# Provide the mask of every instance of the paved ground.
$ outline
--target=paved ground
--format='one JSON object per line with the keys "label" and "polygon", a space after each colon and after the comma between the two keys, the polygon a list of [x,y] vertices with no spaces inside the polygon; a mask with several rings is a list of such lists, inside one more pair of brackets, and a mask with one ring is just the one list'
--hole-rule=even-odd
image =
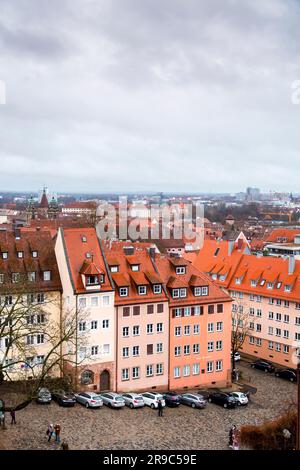
{"label": "paved ground", "polygon": [[266,420],[272,419],[285,410],[292,399],[296,399],[296,385],[262,372],[250,369],[245,363],[239,368],[250,385],[257,387],[257,393],[252,396],[252,402],[245,408],[240,407],[234,410],[226,410],[213,404],[208,404],[205,410],[194,410],[183,405],[176,409],[165,408],[163,419],[157,416],[157,412],[147,407],[135,410],[127,408],[120,410],[111,410],[106,407],[98,410],[88,410],[78,404],[73,408],[63,408],[54,403],[48,406],[38,405],[34,403],[18,413],[16,426],[11,427],[8,421],[6,431],[0,430],[0,437],[8,449],[55,449],[55,443],[48,444],[45,433],[49,421],[54,423],[59,422],[62,427],[62,437],[67,440],[71,449],[175,449],[227,449],[228,432],[231,425],[235,423],[238,427],[244,424],[258,424]]}

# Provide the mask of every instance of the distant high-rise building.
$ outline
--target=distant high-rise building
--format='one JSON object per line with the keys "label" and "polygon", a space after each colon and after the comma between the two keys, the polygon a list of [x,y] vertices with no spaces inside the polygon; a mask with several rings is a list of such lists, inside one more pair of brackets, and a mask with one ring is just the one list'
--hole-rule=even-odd
{"label": "distant high-rise building", "polygon": [[247,197],[246,197],[248,202],[260,201],[260,192],[259,188],[256,188],[248,187],[246,191]]}

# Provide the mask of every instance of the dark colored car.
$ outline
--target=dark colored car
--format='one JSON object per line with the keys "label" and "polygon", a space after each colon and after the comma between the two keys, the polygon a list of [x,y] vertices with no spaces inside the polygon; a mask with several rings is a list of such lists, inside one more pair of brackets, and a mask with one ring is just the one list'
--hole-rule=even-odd
{"label": "dark colored car", "polygon": [[53,392],[52,393],[52,399],[57,402],[60,406],[70,407],[74,406],[76,402],[76,398],[74,394],[71,392],[67,392],[63,390],[58,390]]}
{"label": "dark colored car", "polygon": [[277,369],[275,372],[275,376],[278,377],[283,378],[292,382],[297,382],[297,375],[295,371],[291,369]]}
{"label": "dark colored car", "polygon": [[275,371],[275,367],[270,362],[262,360],[256,360],[255,362],[251,363],[251,367],[254,368],[267,372],[273,373]]}
{"label": "dark colored car", "polygon": [[163,397],[167,406],[172,407],[176,407],[180,405],[181,401],[181,396],[174,392],[168,392],[164,394],[163,393]]}
{"label": "dark colored car", "polygon": [[222,392],[216,392],[209,394],[208,399],[209,403],[214,403],[218,405],[222,406],[225,408],[234,408],[237,406],[237,402],[235,398],[228,393]]}

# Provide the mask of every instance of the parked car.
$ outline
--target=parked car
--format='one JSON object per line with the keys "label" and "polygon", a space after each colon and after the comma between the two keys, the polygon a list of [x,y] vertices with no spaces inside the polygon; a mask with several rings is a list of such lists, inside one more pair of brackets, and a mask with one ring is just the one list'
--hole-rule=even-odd
{"label": "parked car", "polygon": [[76,398],[74,394],[71,392],[67,392],[63,390],[59,390],[52,392],[52,399],[57,402],[60,406],[70,406],[70,407],[74,406],[76,402]]}
{"label": "parked car", "polygon": [[[234,361],[236,362],[241,360],[241,357],[239,352],[235,352],[234,357]],[[232,350],[231,352],[231,359],[232,357]]]}
{"label": "parked car", "polygon": [[181,396],[178,394],[174,392],[168,392],[164,394],[163,395],[163,399],[164,399],[167,406],[172,407],[176,407],[180,405],[181,401]]}
{"label": "parked car", "polygon": [[221,392],[215,392],[210,394],[209,395],[208,400],[210,403],[214,403],[218,405],[222,406],[225,408],[234,408],[237,406],[237,402],[235,398],[230,395],[229,393]]}
{"label": "parked car", "polygon": [[37,403],[42,404],[50,404],[52,399],[50,391],[46,388],[40,388],[38,391],[37,399]]}
{"label": "parked car", "polygon": [[164,408],[166,404],[162,394],[155,392],[146,392],[141,394],[144,400],[145,404],[146,405],[151,407],[152,409],[157,408],[158,408],[158,404],[159,400],[162,400],[162,405]]}
{"label": "parked car", "polygon": [[291,369],[276,369],[275,374],[276,378],[277,377],[283,378],[292,382],[297,382],[297,375],[295,371]]}
{"label": "parked car", "polygon": [[134,393],[123,393],[122,396],[125,402],[125,405],[130,407],[131,409],[135,408],[144,407],[145,405],[142,395]]}
{"label": "parked car", "polygon": [[193,408],[201,408],[201,409],[205,408],[206,404],[206,401],[202,395],[196,394],[186,393],[181,395],[181,403],[192,407]]}
{"label": "parked car", "polygon": [[106,392],[108,393],[102,393],[100,396],[103,401],[104,404],[112,408],[121,408],[125,406],[125,402],[124,398],[120,395],[116,393],[110,392]]}
{"label": "parked car", "polygon": [[83,392],[75,395],[76,397],[76,401],[81,404],[85,405],[86,408],[99,408],[103,406],[103,401],[99,394],[98,394],[91,392]]}
{"label": "parked car", "polygon": [[241,392],[231,392],[230,395],[231,396],[236,400],[238,406],[245,406],[248,404],[249,400],[245,393]]}
{"label": "parked car", "polygon": [[251,367],[254,368],[268,372],[272,373],[275,371],[275,367],[270,362],[262,360],[256,360],[255,362],[251,363]]}

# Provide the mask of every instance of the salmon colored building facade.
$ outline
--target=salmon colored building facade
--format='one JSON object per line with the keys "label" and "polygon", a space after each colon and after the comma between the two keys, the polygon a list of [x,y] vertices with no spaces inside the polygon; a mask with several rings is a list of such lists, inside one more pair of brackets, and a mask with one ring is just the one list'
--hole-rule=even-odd
{"label": "salmon colored building facade", "polygon": [[231,324],[231,299],[228,294],[212,282],[210,278],[202,273],[182,258],[169,258],[155,255],[156,267],[164,280],[169,299],[170,317],[169,362],[169,389],[179,389],[212,386],[227,386],[231,381],[231,369],[230,358],[231,340],[230,336]]}
{"label": "salmon colored building facade", "polygon": [[221,286],[225,287],[232,297],[233,301],[232,310],[245,312],[249,326],[247,337],[240,351],[247,355],[267,360],[284,367],[295,368],[297,361],[296,355],[300,356],[300,262],[293,257],[287,258],[280,258],[256,256],[248,254],[247,247],[227,242],[210,242],[206,243],[195,260],[194,265],[205,272]]}

